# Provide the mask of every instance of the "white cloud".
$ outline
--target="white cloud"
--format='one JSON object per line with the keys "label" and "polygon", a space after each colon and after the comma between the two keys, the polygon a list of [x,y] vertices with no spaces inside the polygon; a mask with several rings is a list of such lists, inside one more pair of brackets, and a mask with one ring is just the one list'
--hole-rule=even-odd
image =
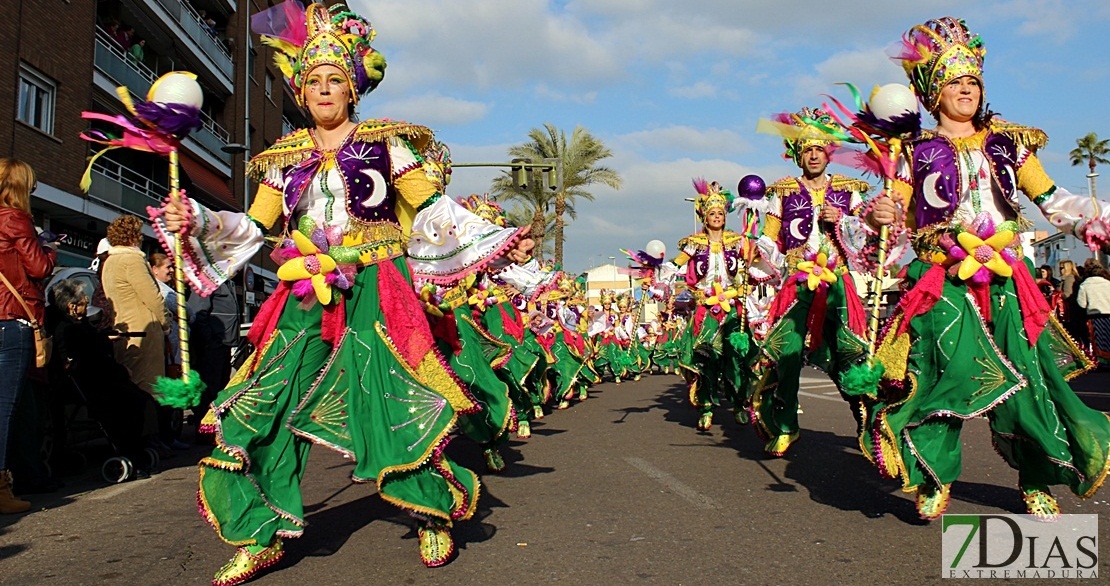
{"label": "white cloud", "polygon": [[847,90],[834,85],[843,82],[852,83],[865,95],[870,92],[871,86],[897,82],[905,84],[906,78],[902,69],[889,58],[884,47],[838,52],[813,66],[811,74],[799,76],[795,83],[795,98],[809,104],[816,104],[823,100],[820,94],[829,94],[844,102],[848,97]]}
{"label": "white cloud", "polygon": [[689,99],[693,99],[714,98],[718,96],[718,90],[716,86],[707,82],[699,81],[692,85],[669,88],[668,93],[674,96]]}
{"label": "white cloud", "polygon": [[373,116],[404,120],[415,121],[428,126],[459,125],[470,123],[484,118],[490,107],[483,103],[433,94],[426,94],[421,96],[414,96],[395,101],[381,103],[373,107]]}
{"label": "white cloud", "polygon": [[598,91],[563,91],[552,88],[545,83],[539,83],[535,89],[535,95],[552,101],[561,102],[566,102],[584,105],[596,102],[598,95]]}
{"label": "white cloud", "polygon": [[615,137],[611,142],[614,149],[624,148],[633,150],[643,155],[648,151],[667,153],[670,157],[675,153],[712,153],[718,155],[723,155],[747,152],[751,150],[750,143],[733,130],[716,128],[700,129],[687,126],[674,125],[665,127],[638,131]]}

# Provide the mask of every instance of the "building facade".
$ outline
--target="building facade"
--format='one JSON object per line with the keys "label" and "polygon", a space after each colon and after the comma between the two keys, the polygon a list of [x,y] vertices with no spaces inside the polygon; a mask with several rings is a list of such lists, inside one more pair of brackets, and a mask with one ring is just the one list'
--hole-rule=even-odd
{"label": "building facade", "polygon": [[[84,194],[78,187],[90,156],[102,147],[79,138],[89,128],[113,131],[80,118],[83,110],[115,115],[127,114],[116,88],[127,87],[133,98],[144,98],[155,79],[168,72],[178,70],[194,72],[204,93],[203,127],[183,140],[180,153],[181,184],[190,196],[214,209],[243,210],[255,185],[244,178],[245,160],[306,121],[272,62],[271,49],[262,46],[248,33],[248,15],[269,7],[270,2],[250,0],[6,0],[0,4],[0,94],[0,156],[22,159],[34,167],[39,183],[31,202],[37,224],[63,236],[59,257],[60,266],[88,266],[109,222],[123,213],[146,217],[146,206],[157,204],[169,192],[168,163],[162,156],[117,148],[98,158],[91,168],[91,188]],[[276,278],[264,252],[258,254],[251,275],[238,280],[238,291],[254,290],[247,300],[259,303]],[[145,247],[156,250],[152,240]]]}

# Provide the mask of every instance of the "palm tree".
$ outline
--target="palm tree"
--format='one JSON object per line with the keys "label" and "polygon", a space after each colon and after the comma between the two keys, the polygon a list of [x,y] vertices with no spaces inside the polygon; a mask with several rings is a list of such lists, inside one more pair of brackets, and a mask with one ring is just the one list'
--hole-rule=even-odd
{"label": "palm tree", "polygon": [[1069,156],[1072,166],[1078,166],[1082,164],[1087,164],[1091,176],[1090,178],[1091,198],[1096,197],[1095,188],[1095,169],[1098,164],[1110,164],[1110,139],[1099,140],[1096,133],[1090,133],[1076,141],[1078,147],[1070,151]]}
{"label": "palm tree", "polygon": [[541,249],[542,242],[547,232],[543,219],[550,206],[554,212],[554,261],[561,265],[563,261],[565,215],[576,220],[575,202],[580,198],[591,202],[595,197],[586,189],[593,184],[604,184],[618,190],[622,184],[621,176],[613,169],[598,165],[599,161],[611,157],[612,153],[603,143],[582,126],[576,126],[568,140],[566,133],[549,123],[545,123],[544,128],[534,128],[528,134],[529,142],[511,147],[508,154],[512,158],[520,158],[535,162],[541,162],[545,159],[555,158],[561,161],[563,170],[562,183],[559,190],[553,193],[547,191],[540,185],[532,185],[524,192],[515,190],[511,178],[507,173],[495,179],[491,191],[510,200],[520,201],[532,211],[532,237],[537,243],[537,249]]}
{"label": "palm tree", "polygon": [[542,235],[554,232],[555,222],[554,212],[546,212],[538,229],[540,237],[536,237],[537,229],[532,208],[521,204],[517,204],[508,209],[506,213],[506,220],[509,225],[514,226],[533,225],[531,236],[535,242],[535,247],[532,252],[533,256],[542,261],[544,257],[553,254],[553,246],[550,239],[544,239]]}

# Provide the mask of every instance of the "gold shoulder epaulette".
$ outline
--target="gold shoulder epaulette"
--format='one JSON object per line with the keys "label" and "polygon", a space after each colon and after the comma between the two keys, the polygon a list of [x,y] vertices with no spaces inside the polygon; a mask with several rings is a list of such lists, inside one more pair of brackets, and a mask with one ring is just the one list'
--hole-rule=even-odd
{"label": "gold shoulder epaulette", "polygon": [[1001,120],[992,120],[990,124],[990,131],[1008,136],[1018,143],[1032,150],[1037,150],[1046,146],[1048,140],[1048,136],[1043,130],[1036,128],[1008,122]]}
{"label": "gold shoulder epaulette", "polygon": [[251,158],[247,171],[253,178],[260,179],[265,176],[269,168],[275,165],[279,168],[283,168],[299,163],[308,157],[312,151],[313,143],[308,129],[302,128],[289,133],[281,137],[269,148]]}
{"label": "gold shoulder epaulette", "polygon": [[790,194],[800,192],[800,185],[796,178],[792,177],[785,177],[776,181],[769,186],[768,187],[768,192],[775,196],[784,197]]}
{"label": "gold shoulder epaulette", "polygon": [[434,137],[433,131],[427,127],[400,121],[374,119],[360,122],[353,139],[360,142],[375,142],[382,141],[395,136],[402,136],[409,140],[418,151],[422,151]]}
{"label": "gold shoulder epaulette", "polygon": [[832,185],[835,190],[842,191],[857,191],[862,194],[867,192],[871,186],[865,181],[837,174],[834,174],[831,178]]}

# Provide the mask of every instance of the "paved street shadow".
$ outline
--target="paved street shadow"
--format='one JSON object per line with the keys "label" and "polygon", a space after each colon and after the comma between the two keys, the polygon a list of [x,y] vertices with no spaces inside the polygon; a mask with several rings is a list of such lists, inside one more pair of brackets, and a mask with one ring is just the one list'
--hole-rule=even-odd
{"label": "paved street shadow", "polygon": [[668,386],[656,397],[651,409],[662,409],[665,421],[673,422],[692,429],[696,427],[699,414],[693,406],[691,406],[687,398],[687,387],[678,377],[674,377],[674,382]]}
{"label": "paved street shadow", "polygon": [[955,481],[951,488],[951,499],[964,502],[1003,509],[1013,514],[1026,514],[1022,493],[1014,486],[1005,486],[973,482]]}
{"label": "paved street shadow", "polygon": [[362,498],[333,507],[327,507],[306,516],[305,520],[308,525],[302,537],[286,548],[286,555],[277,569],[294,565],[305,557],[325,557],[336,553],[349,539],[353,534],[373,521],[380,520],[400,525],[409,525],[413,520],[398,508],[386,502],[376,493]]}
{"label": "paved street shadow", "polygon": [[813,501],[847,511],[857,511],[870,519],[890,514],[907,524],[922,525],[927,523],[919,518],[912,500],[900,497],[900,485],[898,481],[882,478],[875,467],[859,452],[855,437],[837,435],[830,432],[802,429],[800,440],[792,446],[785,458],[787,463],[783,476],[804,487]]}
{"label": "paved street shadow", "polygon": [[619,424],[625,423],[626,420],[631,413],[646,413],[659,408],[656,404],[655,406],[641,407],[628,407],[620,409],[613,409],[610,411],[624,413],[620,418],[613,420],[612,423]]}

